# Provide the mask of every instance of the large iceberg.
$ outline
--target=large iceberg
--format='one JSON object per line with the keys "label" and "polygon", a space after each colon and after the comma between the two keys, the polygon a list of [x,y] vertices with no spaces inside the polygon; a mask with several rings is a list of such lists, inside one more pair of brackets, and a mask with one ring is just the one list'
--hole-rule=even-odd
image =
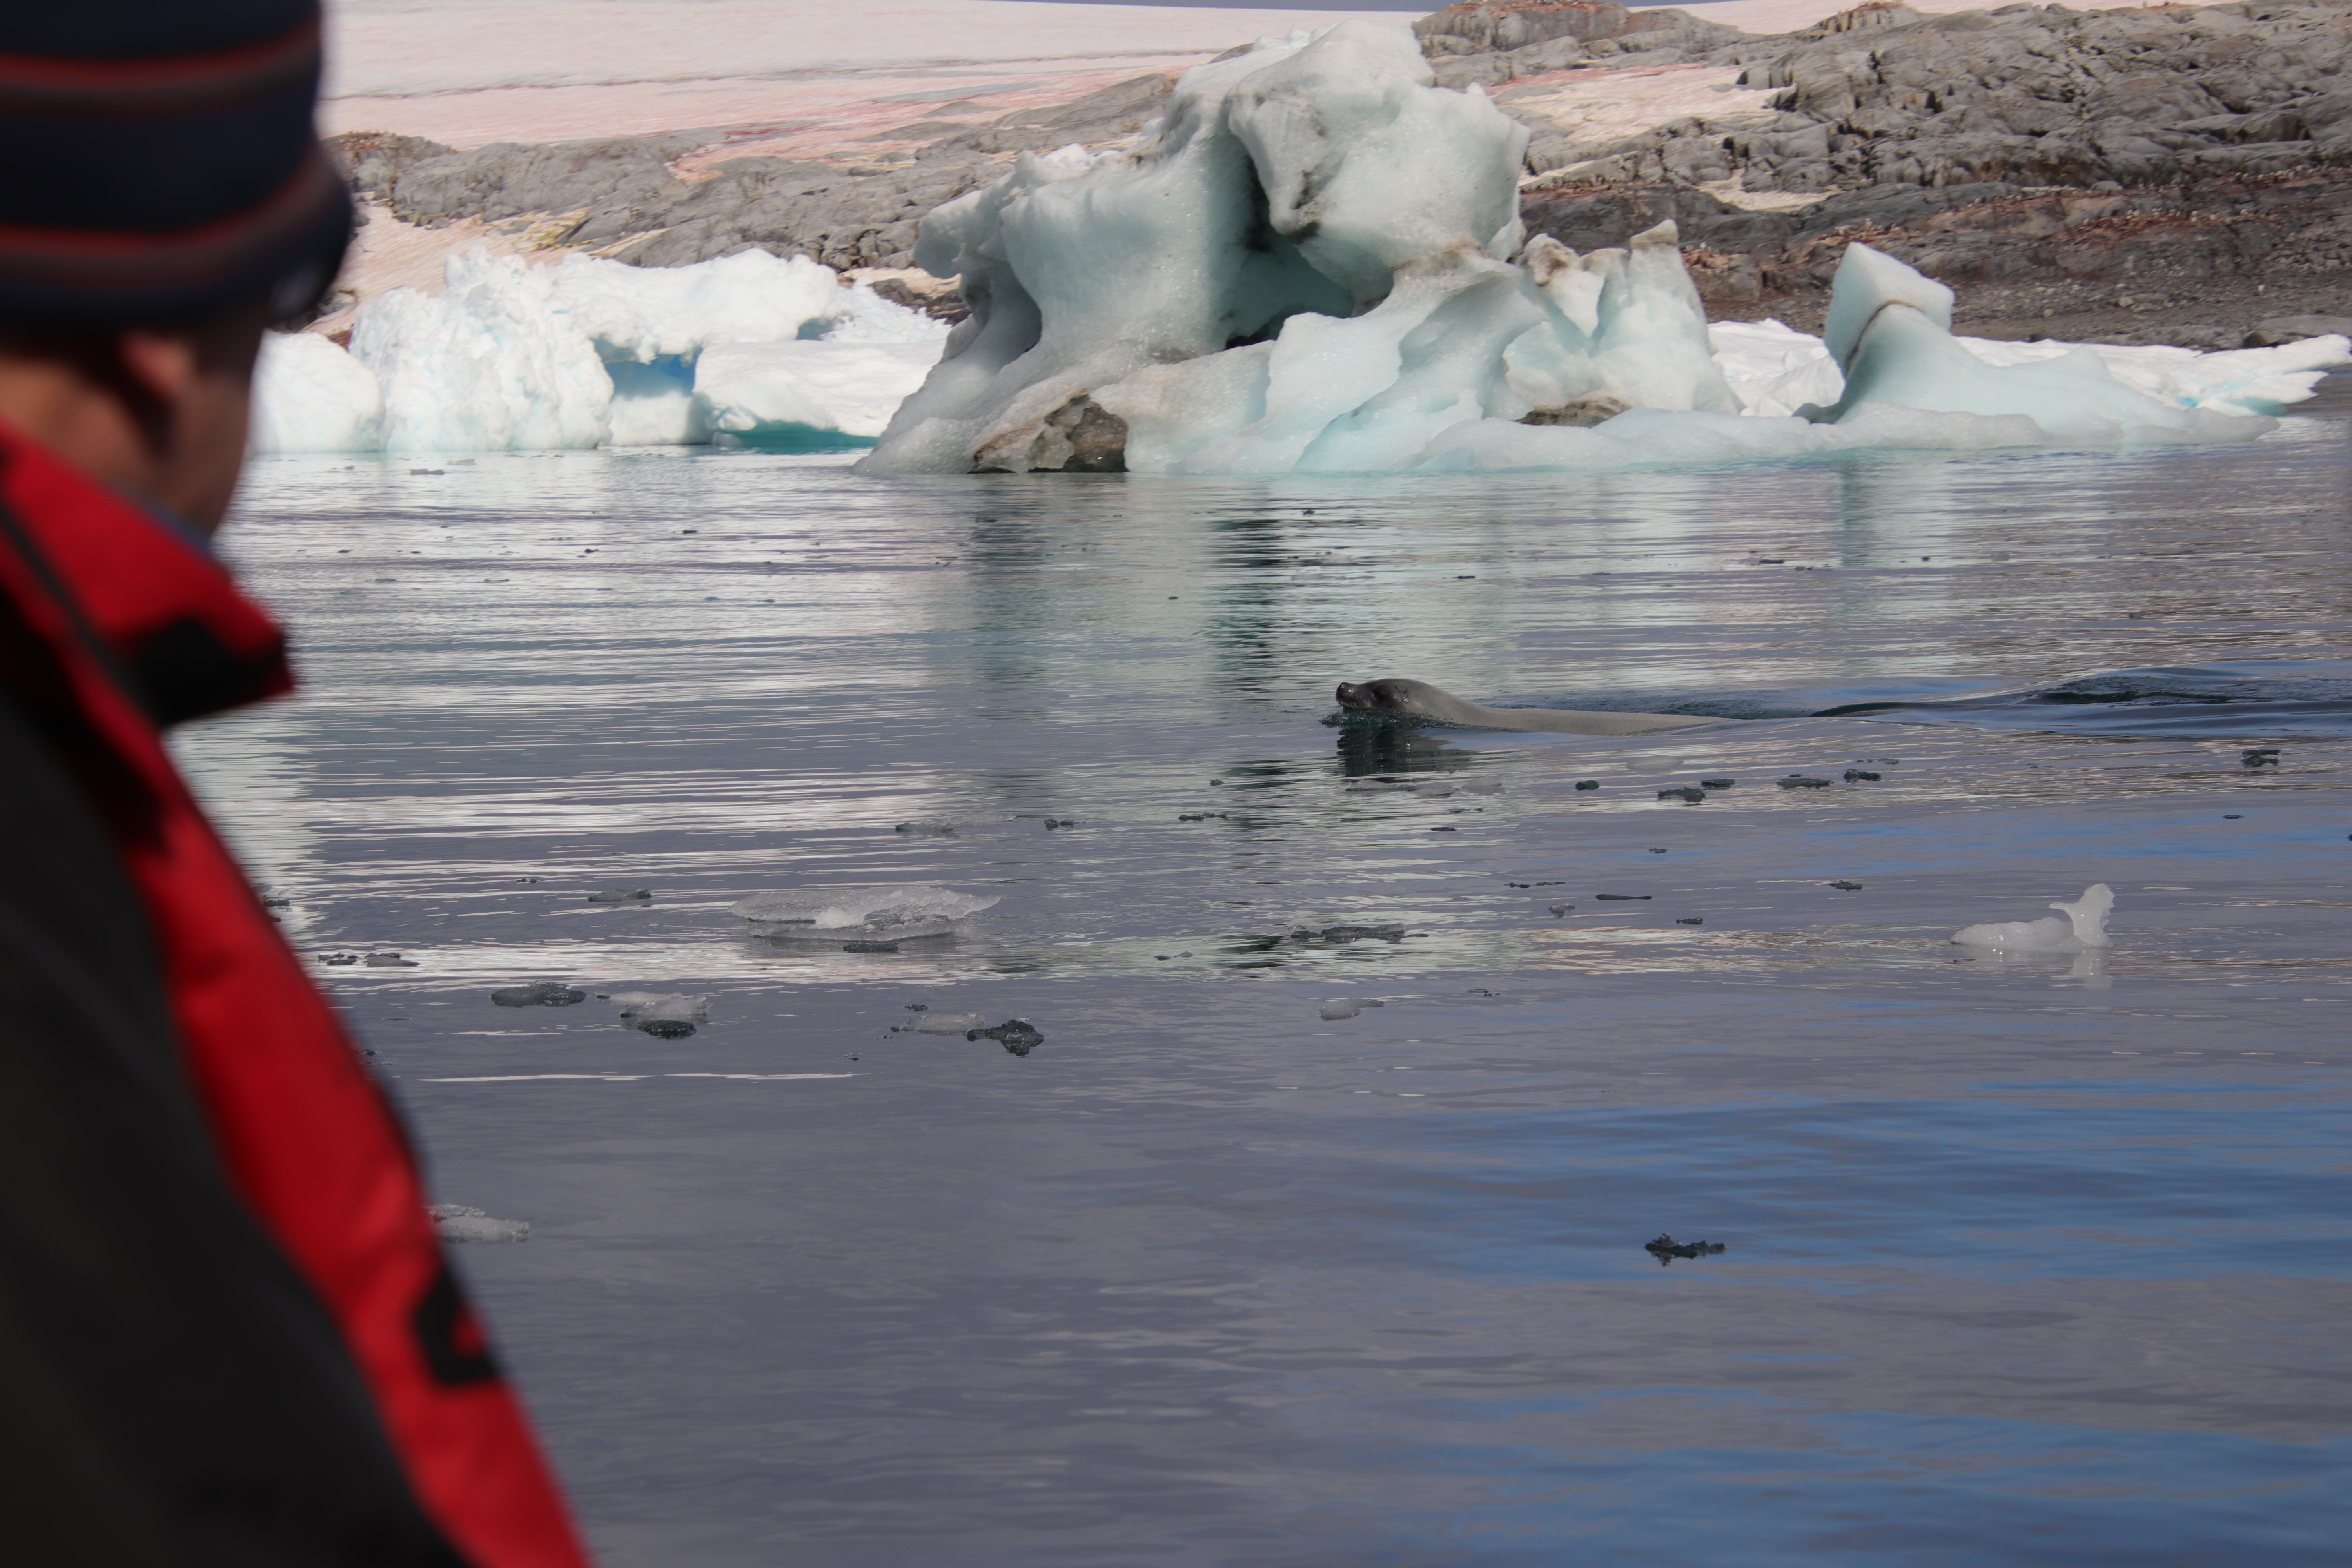
{"label": "large iceberg", "polygon": [[361,307],[346,350],[314,333],[271,334],[257,375],[254,446],[258,452],[518,450],[731,441],[790,445],[795,437],[874,437],[939,354],[947,329],[803,257],[782,259],[757,250],[679,268],[645,268],[580,256],[541,266],[475,248],[448,257],[440,294],[395,289]]}
{"label": "large iceberg", "polygon": [[1208,474],[1469,468],[1580,468],[1800,456],[1874,447],[1969,447],[2252,439],[2352,346],[2321,338],[2206,375],[2176,364],[2124,369],[2110,350],[1977,353],[1949,333],[1951,292],[1867,246],[1848,247],[1824,339],[1734,385],[1668,225],[1583,257],[1543,236],[1526,243],[1516,208],[1526,132],[1474,88],[1443,90],[1405,33],[1348,21],[1194,68],[1179,82],[1165,116],[1123,147],[1023,155],[1004,177],[932,213],[917,248],[918,265],[961,283],[972,314],[859,467],[872,472],[1072,469]]}

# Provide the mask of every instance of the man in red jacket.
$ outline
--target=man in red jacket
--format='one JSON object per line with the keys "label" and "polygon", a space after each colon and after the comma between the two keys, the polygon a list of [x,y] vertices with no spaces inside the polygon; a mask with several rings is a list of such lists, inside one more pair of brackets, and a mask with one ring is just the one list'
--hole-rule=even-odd
{"label": "man in red jacket", "polygon": [[349,203],[311,129],[320,54],[318,0],[83,0],[0,14],[0,1559],[46,1568],[579,1568],[586,1561],[522,1415],[433,1236],[415,1162],[383,1096],[175,773],[161,741],[164,726],[288,690],[282,636],[207,554],[242,465],[252,372],[265,323],[309,309],[333,278],[351,228]]}

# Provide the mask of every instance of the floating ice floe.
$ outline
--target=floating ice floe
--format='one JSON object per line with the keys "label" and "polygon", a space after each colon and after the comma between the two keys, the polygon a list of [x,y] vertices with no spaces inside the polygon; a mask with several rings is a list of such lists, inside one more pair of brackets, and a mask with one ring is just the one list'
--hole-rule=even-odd
{"label": "floating ice floe", "polygon": [[973,896],[927,884],[885,884],[868,886],[778,890],[751,895],[731,906],[731,912],[751,922],[760,934],[778,939],[835,942],[847,938],[878,937],[892,940],[943,934],[955,929],[963,920],[1001,901],[998,896]]}
{"label": "floating ice floe", "polygon": [[1874,447],[1942,449],[2252,439],[2352,349],[2343,337],[2231,354],[1966,344],[1949,335],[1951,293],[1894,258],[1852,245],[1838,273],[1826,342],[1769,328],[1710,331],[1669,224],[1583,257],[1520,227],[1516,179],[1528,134],[1479,92],[1441,89],[1405,33],[1349,21],[1193,68],[1179,81],[1164,118],[1124,147],[1023,154],[1004,177],[930,214],[916,250],[919,266],[961,281],[971,313],[860,467],[877,473],[1099,468],[1159,473],[1599,468],[1780,458]]}
{"label": "floating ice floe", "polygon": [[877,436],[899,399],[919,381],[945,341],[946,328],[861,286],[845,289],[835,272],[802,256],[785,259],[755,251],[677,268],[646,268],[576,255],[549,267],[475,248],[447,258],[441,294],[394,289],[359,309],[347,351],[316,333],[269,334],[257,377],[253,445],[257,452],[441,452],[547,449],[709,442],[789,445],[803,437]]}
{"label": "floating ice floe", "polygon": [[2063,919],[2044,918],[2033,921],[1976,924],[1958,931],[1950,939],[1954,943],[1991,949],[2009,953],[2030,952],[2081,953],[2112,946],[2104,926],[2116,900],[2109,887],[2104,883],[2091,885],[2078,900],[2052,902],[2048,907],[2062,912]]}
{"label": "floating ice floe", "polygon": [[527,1240],[530,1226],[527,1221],[493,1217],[480,1208],[457,1204],[440,1204],[427,1207],[437,1236],[443,1241],[456,1243],[518,1243]]}

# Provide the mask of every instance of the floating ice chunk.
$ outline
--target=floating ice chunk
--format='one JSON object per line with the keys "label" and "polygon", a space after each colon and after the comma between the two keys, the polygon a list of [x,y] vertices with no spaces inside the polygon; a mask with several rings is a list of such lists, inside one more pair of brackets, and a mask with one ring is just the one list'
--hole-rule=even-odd
{"label": "floating ice chunk", "polygon": [[778,890],[752,895],[731,906],[731,912],[753,923],[761,935],[787,940],[838,941],[845,937],[884,936],[893,940],[946,933],[969,916],[1000,902],[1000,897],[970,895],[927,884],[887,884],[855,887]]}
{"label": "floating ice chunk", "polygon": [[1337,1021],[1358,1016],[1364,1008],[1382,1008],[1386,1003],[1381,999],[1363,997],[1336,996],[1325,999],[1318,1010],[1318,1016],[1324,1021]]}
{"label": "floating ice chunk", "polygon": [[639,991],[600,994],[601,998],[614,1002],[625,1020],[656,1020],[692,1023],[707,1021],[710,998],[708,994]]}
{"label": "floating ice chunk", "polygon": [[921,384],[944,349],[943,340],[904,342],[840,341],[830,338],[817,342],[719,342],[703,351],[694,369],[692,389],[697,421],[713,436],[748,444],[797,433],[831,432],[856,437],[878,437],[903,400]]}
{"label": "floating ice chunk", "polygon": [[2076,953],[2112,946],[2104,925],[2114,905],[2114,897],[2107,884],[2092,884],[2077,900],[2053,902],[2048,907],[2059,910],[2065,919],[2044,918],[2035,921],[1978,924],[1958,930],[1950,939],[1954,943],[1989,948],[2006,952],[2039,952]]}
{"label": "floating ice chunk", "polygon": [[1832,298],[1822,338],[1826,353],[1850,374],[1852,362],[1867,332],[1893,307],[1902,307],[1916,314],[1948,336],[1955,296],[1952,290],[1888,255],[1862,244],[1848,244],[1832,281]]}
{"label": "floating ice chunk", "polygon": [[383,393],[376,376],[336,342],[311,332],[272,332],[265,334],[256,374],[257,392],[253,407],[250,447],[259,453],[351,452],[374,449],[382,446]]}
{"label": "floating ice chunk", "polygon": [[441,1204],[428,1206],[437,1237],[447,1243],[518,1243],[527,1240],[530,1226],[527,1221],[492,1217],[480,1208],[457,1204]]}

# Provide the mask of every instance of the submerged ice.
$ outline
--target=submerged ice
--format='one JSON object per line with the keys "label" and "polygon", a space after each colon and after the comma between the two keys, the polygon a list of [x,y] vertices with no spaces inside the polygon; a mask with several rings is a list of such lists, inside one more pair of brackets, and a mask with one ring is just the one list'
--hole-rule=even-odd
{"label": "submerged ice", "polygon": [[896,939],[944,934],[955,929],[963,920],[999,902],[998,896],[971,895],[927,884],[885,884],[877,885],[778,890],[751,895],[731,906],[731,913],[751,922],[759,934],[787,940],[838,941],[844,938],[879,936]]}
{"label": "submerged ice", "polygon": [[1589,256],[1521,230],[1516,179],[1527,135],[1476,89],[1442,89],[1405,34],[1350,21],[1194,68],[1179,82],[1165,116],[1125,147],[1024,154],[997,183],[941,207],[925,222],[917,263],[961,284],[972,312],[861,466],[872,472],[1068,469],[1212,474],[1420,469],[1580,468],[1794,456],[1876,446],[1940,448],[2252,439],[2348,351],[2344,338],[2315,339],[2257,361],[2219,353],[2210,373],[2176,362],[2118,374],[2112,350],[1981,355],[1949,335],[1951,292],[1867,246],[1848,247],[1824,341],[1803,340],[1733,382],[1726,361],[1769,353],[1769,332],[1711,332],[1668,224]]}

